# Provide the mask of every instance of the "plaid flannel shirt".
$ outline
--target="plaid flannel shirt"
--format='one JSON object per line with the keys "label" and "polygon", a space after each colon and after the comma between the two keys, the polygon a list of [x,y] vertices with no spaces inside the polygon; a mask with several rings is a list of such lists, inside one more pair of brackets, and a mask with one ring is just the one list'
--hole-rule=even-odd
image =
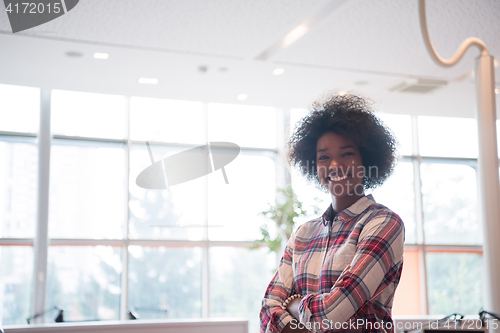
{"label": "plaid flannel shirt", "polygon": [[[261,332],[281,332],[290,321],[293,328],[302,326],[285,310],[281,309],[282,302],[295,293],[304,296],[299,305],[300,321],[310,332],[394,332],[391,313],[394,294],[402,272],[404,241],[404,225],[399,216],[386,207],[375,202],[372,196],[368,195],[361,198],[351,206],[334,216],[331,205],[321,218],[316,219],[299,226],[288,242],[277,272],[268,287],[263,300],[260,314],[261,324]],[[348,264],[352,265],[350,271],[338,287],[332,288],[339,276]]]}

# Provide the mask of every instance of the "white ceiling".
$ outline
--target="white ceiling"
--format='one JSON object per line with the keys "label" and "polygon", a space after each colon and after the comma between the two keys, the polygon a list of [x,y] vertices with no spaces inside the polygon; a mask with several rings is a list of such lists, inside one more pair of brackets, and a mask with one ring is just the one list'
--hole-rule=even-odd
{"label": "white ceiling", "polygon": [[[0,11],[0,83],[86,91],[227,103],[239,103],[285,107],[307,107],[328,89],[355,90],[375,100],[379,110],[394,113],[473,117],[475,105],[474,80],[471,74],[478,51],[472,48],[454,68],[442,68],[433,63],[426,52],[420,33],[416,0],[123,0],[80,0],[77,6],[65,15],[45,24],[16,34],[12,34],[5,11]],[[444,57],[450,57],[464,38],[474,36],[484,40],[491,55],[500,55],[500,0],[427,0],[427,13],[430,34],[437,51]],[[415,78],[447,80],[447,86],[426,94],[391,92],[390,88],[406,80]],[[302,22],[311,27],[304,36],[287,48],[281,48],[283,37]],[[161,82],[154,86],[137,84],[138,77],[157,77]],[[93,60],[93,52],[108,52],[109,60]],[[271,70],[283,66],[285,74],[273,77]],[[69,51],[80,52],[84,56],[75,59],[64,54]],[[240,102],[235,98],[240,92],[250,95],[246,101]],[[496,86],[500,88],[500,67],[496,67]],[[199,66],[207,66],[206,72],[200,72]]]}

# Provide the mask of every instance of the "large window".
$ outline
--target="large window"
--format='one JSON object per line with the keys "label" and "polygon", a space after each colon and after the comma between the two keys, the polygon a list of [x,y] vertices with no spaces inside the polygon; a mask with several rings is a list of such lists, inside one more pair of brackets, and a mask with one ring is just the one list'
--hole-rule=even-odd
{"label": "large window", "polygon": [[379,189],[373,192],[377,199],[391,208],[402,217],[406,228],[404,267],[400,287],[397,292],[393,310],[394,315],[409,315],[424,314],[447,315],[454,313],[473,315],[479,312],[481,305],[481,281],[472,277],[481,276],[482,240],[482,228],[478,218],[476,169],[477,159],[477,142],[474,119],[383,115],[382,118],[396,134],[403,132],[401,143],[402,158],[390,179]]}
{"label": "large window", "polygon": [[[45,284],[34,284],[35,289],[45,287],[45,309],[64,308],[64,319],[70,321],[128,319],[128,310],[140,318],[246,317],[251,321],[251,331],[256,331],[261,298],[273,273],[276,258],[263,249],[251,251],[247,249],[257,237],[263,218],[259,213],[273,202],[277,186],[276,173],[278,113],[275,108],[217,104],[53,90],[50,94],[50,155],[40,157],[50,161],[47,235],[50,240],[46,255]],[[3,269],[0,275],[1,324],[22,324],[33,311],[31,303],[33,271],[32,263],[41,259],[33,251],[36,226],[38,163],[37,144],[38,120],[33,124],[23,123],[22,118],[38,119],[41,99],[38,89],[5,86],[2,94],[9,96],[0,116],[7,119],[8,110],[19,112],[20,118],[2,129],[0,141],[2,196],[0,248]],[[242,147],[239,156],[229,164],[202,177],[162,189],[144,189],[135,184],[139,173],[156,161],[169,158],[196,147],[209,153],[206,144],[213,142],[232,142]],[[210,146],[212,156],[222,156],[228,152],[222,146]],[[53,322],[56,313],[48,311],[43,320]],[[229,275],[234,282],[229,293],[226,288]],[[19,109],[18,99],[24,107]]]}
{"label": "large window", "polygon": [[0,323],[6,325],[24,322],[29,313],[31,288],[33,276],[33,238],[35,234],[37,202],[38,162],[38,149],[36,143],[36,132],[38,131],[39,119],[40,91],[36,88],[0,85],[0,267]]}
{"label": "large window", "polygon": [[[287,178],[281,155],[284,135],[307,111],[298,109],[278,110],[274,108],[120,96],[55,90],[50,93],[51,127],[50,155],[39,157],[50,160],[47,234],[50,240],[45,258],[40,258],[33,248],[38,223],[37,216],[39,159],[38,132],[41,102],[39,89],[0,85],[0,282],[0,325],[23,324],[33,312],[32,297],[41,285],[33,282],[35,262],[46,259],[45,308],[62,307],[66,321],[128,319],[128,310],[143,319],[221,317],[237,317],[250,319],[250,332],[258,331],[258,315],[263,294],[276,269],[277,259],[265,249],[249,250],[265,218],[260,213],[275,201],[276,188],[285,187],[288,178],[308,212],[299,223],[325,211],[330,201],[329,196],[306,181],[294,171]],[[401,215],[406,227],[404,270],[392,312],[397,315],[447,314],[453,312],[475,314],[481,302],[481,282],[482,234],[477,212],[475,120],[399,115],[380,115],[399,139],[401,157],[392,175],[384,185],[373,192],[374,198]],[[209,150],[207,143],[234,142],[242,148],[239,156],[225,167],[195,179],[163,189],[143,189],[136,184],[137,175],[153,163],[195,148],[220,157],[227,153],[221,146]],[[45,322],[54,321],[54,312],[45,315]],[[290,127],[284,126],[289,114]]]}

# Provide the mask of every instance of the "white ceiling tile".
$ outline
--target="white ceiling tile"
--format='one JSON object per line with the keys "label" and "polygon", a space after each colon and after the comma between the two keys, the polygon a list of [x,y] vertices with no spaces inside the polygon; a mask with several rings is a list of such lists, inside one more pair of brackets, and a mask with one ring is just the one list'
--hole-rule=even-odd
{"label": "white ceiling tile", "polygon": [[[426,51],[420,31],[417,1],[371,0],[351,0],[315,27],[304,37],[287,49],[276,55],[274,60],[287,63],[304,64],[337,68],[353,69],[403,75],[437,77],[451,79],[473,69],[473,58],[479,54],[477,49],[470,49],[463,60],[453,68],[442,68],[432,62]],[[433,44],[442,57],[450,57],[466,37],[475,36],[483,39],[492,54],[500,54],[500,1],[494,0],[472,1],[462,0],[427,1],[427,13],[429,30]]]}
{"label": "white ceiling tile", "polygon": [[[38,35],[77,41],[82,41],[166,50],[189,53],[243,58],[270,45],[300,22],[307,13],[329,0],[254,0],[250,1],[216,0],[86,0],[80,2],[74,9],[61,17],[38,27],[25,31],[30,35]],[[9,30],[4,21],[0,26],[3,31]]]}

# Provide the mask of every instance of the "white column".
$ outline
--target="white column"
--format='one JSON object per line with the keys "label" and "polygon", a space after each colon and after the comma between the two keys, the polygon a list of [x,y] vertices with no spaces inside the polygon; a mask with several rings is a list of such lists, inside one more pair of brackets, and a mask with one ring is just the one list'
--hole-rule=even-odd
{"label": "white column", "polygon": [[[126,175],[126,186],[125,184],[127,207],[127,213],[124,229],[124,239],[122,251],[122,262],[121,285],[120,310],[120,314],[119,318],[122,320],[129,320],[128,315],[129,307],[128,303],[129,297],[128,298],[129,274],[129,254],[128,250],[129,244],[129,232],[130,210],[128,209],[130,200],[129,182],[130,166],[130,152],[131,148],[130,129],[130,96],[126,97],[125,107],[127,123],[126,125],[127,129],[126,138],[127,138],[126,151],[127,170]],[[131,312],[134,309],[130,309]]]}
{"label": "white column", "polygon": [[476,61],[476,83],[477,105],[477,116],[479,147],[479,169],[480,210],[483,227],[483,252],[484,271],[483,278],[483,300],[484,310],[500,313],[500,200],[499,165],[496,130],[496,112],[494,86],[494,72],[493,57],[484,51]]}
{"label": "white column", "polygon": [[[42,89],[40,103],[40,121],[38,137],[39,160],[38,179],[38,196],[36,232],[34,240],[34,266],[32,314],[38,313],[44,311],[45,307],[46,276],[47,270],[48,240],[48,215],[49,193],[50,155],[51,144],[50,123],[51,101],[50,90]],[[43,323],[43,316],[33,320],[33,323]]]}

